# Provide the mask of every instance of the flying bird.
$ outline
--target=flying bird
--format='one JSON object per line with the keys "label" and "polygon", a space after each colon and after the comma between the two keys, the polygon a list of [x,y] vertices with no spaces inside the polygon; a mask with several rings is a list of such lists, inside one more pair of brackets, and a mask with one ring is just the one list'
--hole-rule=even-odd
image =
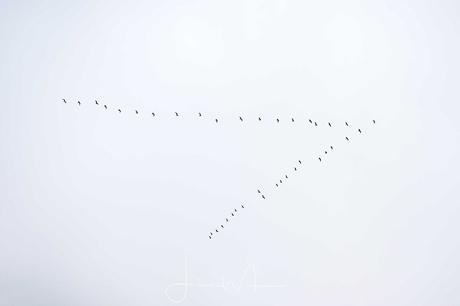
{"label": "flying bird", "polygon": [[79,101],[77,102],[80,107],[81,103],[81,102]]}
{"label": "flying bird", "polygon": [[222,228],[225,228],[223,227],[225,226],[221,225]]}
{"label": "flying bird", "polygon": [[237,209],[234,209],[235,212],[237,212]]}
{"label": "flying bird", "polygon": [[207,236],[209,237],[210,240],[211,238],[211,236]]}
{"label": "flying bird", "polygon": [[258,120],[261,121],[262,120],[259,116]]}
{"label": "flying bird", "polygon": [[373,121],[374,125],[376,122],[374,119]]}
{"label": "flying bird", "polygon": [[275,183],[276,187],[280,186],[276,183],[276,185]]}
{"label": "flying bird", "polygon": [[261,191],[259,190],[257,190],[260,195]]}
{"label": "flying bird", "polygon": [[308,120],[310,121],[308,122],[313,123],[311,119]]}
{"label": "flying bird", "polygon": [[263,195],[262,194],[262,198],[265,199],[265,196]]}
{"label": "flying bird", "polygon": [[121,109],[118,109],[118,112],[121,113]]}
{"label": "flying bird", "polygon": [[234,216],[234,213],[231,213],[232,216]]}
{"label": "flying bird", "polygon": [[302,163],[300,159],[299,161],[298,161],[300,165]]}
{"label": "flying bird", "polygon": [[331,128],[331,123],[329,122],[328,123],[328,124]]}
{"label": "flying bird", "polygon": [[135,110],[135,113],[138,114],[139,113],[138,110]]}
{"label": "flying bird", "polygon": [[98,105],[99,105],[98,101],[96,100],[95,99],[95,104]]}
{"label": "flying bird", "polygon": [[178,112],[175,112],[176,117],[179,116]]}
{"label": "flying bird", "polygon": [[325,151],[325,154],[327,154],[327,151]]}
{"label": "flying bird", "polygon": [[321,158],[319,156],[319,160],[321,163]]}
{"label": "flying bird", "polygon": [[228,218],[226,218],[226,222],[229,222]]}
{"label": "flying bird", "polygon": [[317,122],[315,122],[315,126],[318,126]]}
{"label": "flying bird", "polygon": [[152,111],[152,116],[155,117],[155,113],[153,112]]}
{"label": "flying bird", "polygon": [[203,116],[202,115],[201,112],[198,113],[199,117]]}
{"label": "flying bird", "polygon": [[240,115],[239,117],[240,121],[243,121],[243,119]]}
{"label": "flying bird", "polygon": [[245,208],[244,205],[241,205],[242,208]]}
{"label": "flying bird", "polygon": [[214,230],[217,232],[218,232],[218,229]]}
{"label": "flying bird", "polygon": [[107,109],[107,105],[104,105],[104,108]]}
{"label": "flying bird", "polygon": [[361,129],[358,129],[359,133],[362,133]]}
{"label": "flying bird", "polygon": [[215,122],[218,123],[218,119],[216,117]]}
{"label": "flying bird", "polygon": [[64,99],[62,99],[64,103],[66,103],[68,102]]}
{"label": "flying bird", "polygon": [[291,121],[294,122],[294,118],[291,118]]}
{"label": "flying bird", "polygon": [[349,138],[347,137],[345,137],[348,142],[349,140]]}
{"label": "flying bird", "polygon": [[213,234],[213,232],[210,232],[211,237]]}
{"label": "flying bird", "polygon": [[347,122],[345,121],[346,126],[349,126]]}
{"label": "flying bird", "polygon": [[333,146],[330,146],[331,150],[333,150]]}
{"label": "flying bird", "polygon": [[280,120],[277,118],[278,119],[276,119],[279,124]]}
{"label": "flying bird", "polygon": [[285,178],[288,178],[287,174],[286,176],[285,174]]}
{"label": "flying bird", "polygon": [[280,180],[280,183],[282,183],[282,180]]}
{"label": "flying bird", "polygon": [[294,166],[294,170],[297,171],[297,168],[295,167]]}

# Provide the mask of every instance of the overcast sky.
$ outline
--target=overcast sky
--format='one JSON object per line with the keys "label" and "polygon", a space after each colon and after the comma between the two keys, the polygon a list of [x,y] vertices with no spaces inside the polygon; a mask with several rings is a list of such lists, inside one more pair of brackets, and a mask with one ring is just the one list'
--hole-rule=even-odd
{"label": "overcast sky", "polygon": [[460,80],[460,6],[458,1],[250,1],[18,1],[0,0],[0,306],[197,305],[319,305],[460,305],[460,261],[459,220]]}

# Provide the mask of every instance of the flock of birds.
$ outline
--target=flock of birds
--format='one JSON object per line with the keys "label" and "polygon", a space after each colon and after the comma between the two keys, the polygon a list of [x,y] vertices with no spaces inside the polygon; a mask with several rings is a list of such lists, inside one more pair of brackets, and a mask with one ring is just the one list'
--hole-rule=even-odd
{"label": "flock of birds", "polygon": [[[244,209],[246,205],[242,204],[238,208],[234,208],[231,212],[229,216],[226,217],[224,222],[218,226],[213,230],[209,232],[208,238],[212,240],[216,233],[219,233],[219,229],[221,230],[225,228],[224,224],[230,222],[231,218],[235,217],[238,212],[238,209]],[[323,162],[324,157],[330,152],[334,151],[334,146],[330,145],[327,149],[324,150],[324,155],[318,156],[318,161]],[[275,188],[279,188],[281,184],[289,178],[289,177],[286,173],[282,178],[274,184]],[[298,160],[296,164],[293,168],[293,172],[297,172],[302,165],[302,160]],[[106,111],[109,109],[108,105],[100,103],[95,99],[94,104],[97,106],[103,107]],[[259,189],[257,189],[257,193],[262,200],[266,200],[265,194]],[[308,118],[308,123],[313,126],[318,127],[318,123]],[[137,109],[132,110],[135,115],[139,115],[140,111]],[[360,127],[355,130],[360,134],[364,133],[363,132]],[[349,143],[350,139],[349,136],[345,136],[345,141]],[[83,105],[81,101],[77,100],[76,104],[79,106]],[[152,118],[157,116],[155,112],[150,112]],[[238,119],[242,122],[244,121],[243,116],[238,116]],[[346,127],[350,127],[350,125],[346,120],[344,123]],[[332,129],[332,123],[327,121],[327,125]],[[203,113],[199,112],[197,114],[198,117],[203,117]],[[70,103],[66,99],[62,99],[64,104]],[[121,114],[123,110],[119,108],[115,110]],[[178,112],[174,112],[175,117],[179,117],[180,115]],[[214,118],[215,123],[219,123],[219,118]],[[276,117],[276,122],[280,124],[280,119]],[[262,117],[258,117],[258,122],[262,121]],[[376,120],[372,120],[372,124],[376,124]],[[292,116],[291,122],[295,122],[295,120]]]}

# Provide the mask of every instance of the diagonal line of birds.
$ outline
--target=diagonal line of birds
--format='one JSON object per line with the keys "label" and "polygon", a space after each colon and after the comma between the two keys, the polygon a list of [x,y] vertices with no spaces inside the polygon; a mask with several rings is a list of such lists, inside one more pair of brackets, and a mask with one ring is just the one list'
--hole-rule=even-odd
{"label": "diagonal line of birds", "polygon": [[[285,172],[284,174],[280,176],[279,180],[276,181],[272,187],[275,192],[280,188],[282,184],[285,184],[292,174],[297,173],[301,168],[303,164],[300,158],[291,168],[289,172]],[[237,208],[234,208],[229,215],[225,218],[225,222],[223,222],[213,230],[210,231],[208,236],[209,240],[214,238],[216,233],[219,233],[219,229],[222,230],[225,228],[224,224],[228,223],[237,216],[238,210]],[[325,162],[325,159],[328,154],[331,154],[336,151],[336,146],[331,145],[323,149],[321,154],[317,157],[318,162],[323,163]],[[257,194],[260,200],[264,201],[267,200],[266,192],[265,194],[261,189],[257,189]],[[350,143],[351,141],[351,136],[348,135],[343,138],[343,142]],[[359,135],[363,134],[362,128],[358,128],[355,132]],[[350,123],[345,122],[346,127],[350,127]],[[244,209],[246,204],[241,204],[241,208]],[[376,121],[372,119],[372,124],[375,125]]]}
{"label": "diagonal line of birds", "polygon": [[[231,211],[225,218],[223,222],[214,229],[209,232],[208,238],[213,239],[218,232],[225,229],[227,224],[240,213],[240,211],[246,208],[244,203]],[[287,182],[291,175],[296,173],[302,168],[302,160],[299,159],[291,168],[289,174],[287,172],[281,176],[273,185],[274,191],[278,190],[281,186]],[[112,108],[107,105],[96,100],[94,100],[94,105],[95,105],[106,111],[113,110],[120,114],[130,113],[139,116],[142,112],[138,109],[132,109],[128,111],[117,108]],[[315,157],[319,163],[324,163],[328,154],[331,154],[336,150],[336,146],[331,145],[321,151],[323,152],[316,157]],[[260,200],[264,201],[267,200],[267,196],[261,189],[257,189],[257,194]],[[308,118],[305,122],[313,126],[317,127],[319,126],[318,122]],[[235,119],[243,123],[244,121],[249,119],[240,115],[235,117]],[[196,112],[196,118],[205,118],[204,113],[200,112]],[[350,143],[351,139],[351,135],[347,135],[343,138],[346,143]],[[360,127],[353,131],[359,135],[363,135],[363,131]],[[157,118],[158,114],[150,111],[149,116],[153,118]],[[181,113],[175,112],[171,115],[174,117],[181,117]],[[301,121],[291,117],[289,121],[293,123]],[[351,128],[351,124],[347,121],[343,121],[345,126]],[[212,118],[217,124],[221,122],[220,118]],[[79,100],[75,103],[80,107],[84,104]],[[327,127],[331,128],[334,126],[331,122],[327,122]],[[72,103],[62,98],[62,102],[66,104],[70,104]],[[263,120],[261,116],[258,116],[255,120],[262,122]],[[280,118],[275,118],[274,122],[279,123],[281,122]],[[375,125],[376,121],[372,119],[372,124]]]}

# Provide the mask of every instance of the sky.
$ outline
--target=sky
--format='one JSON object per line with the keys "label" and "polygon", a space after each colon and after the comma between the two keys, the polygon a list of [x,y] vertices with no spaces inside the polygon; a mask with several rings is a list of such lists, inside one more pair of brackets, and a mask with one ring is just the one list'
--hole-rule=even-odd
{"label": "sky", "polygon": [[456,1],[283,1],[279,0],[217,1],[0,1],[0,306],[70,305],[252,305],[460,305],[460,262],[459,221],[460,143],[459,105],[460,4]]}

